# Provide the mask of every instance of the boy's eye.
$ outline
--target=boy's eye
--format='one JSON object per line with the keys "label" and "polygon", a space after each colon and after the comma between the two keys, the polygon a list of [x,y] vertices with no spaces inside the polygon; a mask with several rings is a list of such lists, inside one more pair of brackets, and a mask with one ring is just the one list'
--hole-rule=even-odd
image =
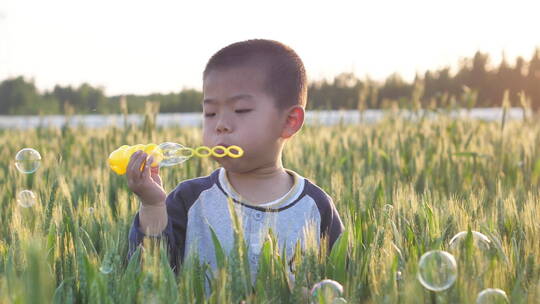
{"label": "boy's eye", "polygon": [[205,113],[205,117],[211,117],[215,116],[215,113]]}
{"label": "boy's eye", "polygon": [[246,113],[251,111],[251,109],[240,109],[235,111],[237,113]]}

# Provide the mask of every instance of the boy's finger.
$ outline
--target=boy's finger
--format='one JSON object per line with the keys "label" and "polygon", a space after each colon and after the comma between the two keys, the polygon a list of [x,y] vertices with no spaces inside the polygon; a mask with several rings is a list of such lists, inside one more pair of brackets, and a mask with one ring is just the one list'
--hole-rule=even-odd
{"label": "boy's finger", "polygon": [[141,177],[144,181],[145,180],[149,179],[151,172],[150,174],[150,169],[149,160],[143,157],[140,157],[143,159],[142,162],[143,169],[141,173]]}
{"label": "boy's finger", "polygon": [[136,151],[137,155],[134,156],[132,161],[130,170],[132,178],[134,178],[136,179],[141,177],[141,169],[142,163],[144,160],[143,154],[142,151]]}
{"label": "boy's finger", "polygon": [[151,171],[152,167],[153,166],[151,166],[153,162],[153,156],[151,155],[149,155],[146,160],[146,166],[148,166]]}
{"label": "boy's finger", "polygon": [[[155,182],[161,186],[162,186],[162,182],[160,177],[159,174],[159,166],[152,167],[151,165],[150,165],[150,169],[151,177]],[[152,160],[149,160],[150,164],[152,163],[153,162],[153,158]]]}
{"label": "boy's finger", "polygon": [[139,151],[137,151],[131,155],[128,164],[126,171],[130,174],[132,173],[132,169],[135,162],[139,153]]}
{"label": "boy's finger", "polygon": [[152,166],[154,162],[154,159],[153,155],[149,155],[151,156],[149,157],[147,163],[148,161],[148,167],[149,165],[152,174],[154,174],[158,172],[158,170],[159,166]]}
{"label": "boy's finger", "polygon": [[143,173],[145,170],[146,163],[147,159],[147,154],[143,152],[142,152],[139,157],[138,160],[139,163],[137,167],[134,168],[138,170],[137,171],[139,176],[142,177]]}
{"label": "boy's finger", "polygon": [[126,174],[128,181],[128,183],[133,183],[134,180],[132,170],[133,165],[136,155],[134,152],[130,157],[126,170]]}

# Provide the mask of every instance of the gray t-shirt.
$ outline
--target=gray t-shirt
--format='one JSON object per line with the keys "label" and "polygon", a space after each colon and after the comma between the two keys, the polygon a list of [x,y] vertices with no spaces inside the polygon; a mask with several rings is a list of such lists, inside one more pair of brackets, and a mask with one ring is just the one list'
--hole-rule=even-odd
{"label": "gray t-shirt", "polygon": [[[248,250],[248,257],[253,278],[257,274],[259,254],[269,228],[276,236],[281,253],[285,245],[287,257],[291,257],[298,240],[303,246],[309,230],[319,246],[322,236],[326,236],[330,249],[338,236],[343,232],[344,226],[330,196],[308,179],[289,169],[285,169],[294,179],[294,185],[282,198],[261,206],[252,204],[241,197],[229,183],[224,168],[219,168],[207,176],[183,181],[167,196],[166,203],[168,218],[168,224],[160,237],[164,237],[168,243],[171,267],[176,273],[180,264],[193,252],[197,250],[201,262],[210,264],[213,270],[217,268],[217,264],[210,227],[214,230],[225,252],[229,253],[234,245],[234,237],[233,226],[228,204],[228,197],[232,198],[234,210],[241,221]],[[132,255],[145,236],[139,226],[139,214],[136,213],[129,235],[130,250],[128,256]]]}

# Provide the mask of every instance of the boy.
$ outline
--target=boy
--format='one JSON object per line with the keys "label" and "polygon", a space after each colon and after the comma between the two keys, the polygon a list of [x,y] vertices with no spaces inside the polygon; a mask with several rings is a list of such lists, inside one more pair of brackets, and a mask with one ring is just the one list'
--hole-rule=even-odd
{"label": "boy", "polygon": [[132,155],[127,169],[128,187],[141,199],[141,207],[134,220],[129,235],[131,254],[145,236],[156,237],[165,237],[169,247],[171,267],[177,272],[180,265],[190,253],[197,252],[202,262],[208,262],[213,269],[217,268],[210,226],[215,231],[224,250],[228,253],[234,244],[233,227],[228,207],[228,197],[233,198],[233,204],[242,221],[253,279],[257,271],[258,255],[269,227],[277,236],[280,251],[286,246],[287,256],[291,257],[296,241],[303,241],[308,224],[315,224],[318,238],[327,240],[327,247],[331,247],[344,228],[332,200],[325,192],[310,181],[291,170],[283,168],[281,158],[285,141],[299,131],[304,121],[304,110],[307,100],[307,79],[302,61],[292,49],[276,41],[256,39],[232,44],[222,49],[211,57],[203,73],[203,144],[210,147],[237,145],[245,151],[241,158],[214,158],[221,166],[208,176],[183,181],[167,196],[162,186],[158,168],[144,165],[153,161],[151,157],[140,151]]}

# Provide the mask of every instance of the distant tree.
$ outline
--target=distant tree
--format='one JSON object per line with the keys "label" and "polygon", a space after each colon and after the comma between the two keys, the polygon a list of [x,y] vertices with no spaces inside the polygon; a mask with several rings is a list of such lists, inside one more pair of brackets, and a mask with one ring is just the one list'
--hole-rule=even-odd
{"label": "distant tree", "polygon": [[77,105],[79,109],[84,112],[97,112],[101,112],[102,107],[106,105],[106,97],[103,92],[103,88],[95,88],[86,83],[84,83],[77,89],[76,93],[79,104]]}
{"label": "distant tree", "polygon": [[55,85],[54,90],[53,88],[52,95],[59,101],[60,105],[60,111],[64,114],[65,105],[66,103],[70,105],[71,106],[75,107],[75,105],[78,101],[78,98],[75,91],[71,86],[63,87],[59,85]]}
{"label": "distant tree", "polygon": [[[308,110],[339,109],[357,109],[362,111],[368,108],[378,108],[397,103],[401,106],[426,107],[444,107],[457,101],[456,105],[464,107],[500,107],[504,92],[508,90],[510,100],[513,106],[520,106],[522,91],[530,102],[533,108],[540,109],[540,49],[536,49],[529,62],[519,56],[512,66],[504,55],[499,65],[490,68],[488,55],[477,51],[472,58],[461,59],[455,74],[449,66],[433,70],[428,70],[422,75],[416,75],[412,83],[404,80],[398,73],[391,74],[381,83],[368,78],[363,81],[350,72],[341,73],[329,80],[325,79],[312,81],[308,85]],[[56,85],[52,91],[38,92],[32,79],[28,81],[21,77],[7,79],[0,83],[0,114],[49,114],[64,113],[65,108],[80,114],[93,113],[121,113],[120,96],[105,97],[104,89],[84,83],[77,87]],[[124,95],[129,113],[144,113],[146,103],[150,101],[158,103],[161,112],[201,112],[203,94],[199,90],[184,88],[180,91],[166,94]]]}
{"label": "distant tree", "polygon": [[517,101],[517,92],[510,91],[510,83],[513,76],[513,68],[511,68],[507,62],[506,58],[503,54],[503,57],[494,77],[492,84],[489,88],[490,92],[489,96],[491,101],[501,104],[505,91],[509,90],[510,96],[510,100],[514,105],[513,101]]}
{"label": "distant tree", "polygon": [[536,49],[533,56],[530,61],[527,75],[526,82],[527,92],[531,99],[533,108],[540,109],[540,49]]}
{"label": "distant tree", "polygon": [[378,95],[379,93],[378,101],[379,99],[379,104],[384,100],[399,100],[403,98],[407,98],[411,96],[413,88],[412,85],[404,81],[400,75],[395,73],[388,77],[382,86],[379,90]]}
{"label": "distant tree", "polygon": [[37,114],[37,109],[35,106],[39,104],[40,97],[33,82],[34,81],[26,82],[24,78],[21,76],[19,77],[5,80],[0,85],[0,114]]}
{"label": "distant tree", "polygon": [[488,81],[490,77],[487,70],[487,66],[489,58],[488,54],[484,54],[477,50],[472,60],[472,67],[468,78],[464,84],[478,92],[478,100],[477,105],[482,107],[489,106],[489,88]]}

